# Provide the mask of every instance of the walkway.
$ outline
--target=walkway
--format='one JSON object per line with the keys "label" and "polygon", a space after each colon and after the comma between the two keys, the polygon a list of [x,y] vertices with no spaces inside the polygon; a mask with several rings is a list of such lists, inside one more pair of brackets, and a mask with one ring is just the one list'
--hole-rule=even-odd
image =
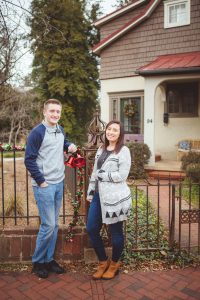
{"label": "walkway", "polygon": [[176,300],[181,299],[200,299],[200,267],[196,268],[189,268],[182,270],[172,270],[149,272],[134,272],[126,274],[122,273],[112,280],[108,281],[93,281],[89,275],[72,273],[69,272],[63,275],[50,275],[48,279],[38,279],[35,275],[25,272],[15,273],[17,272],[4,272],[0,273],[0,300],[8,299],[21,300],[35,299],[33,300],[46,299],[56,299],[54,300],[69,299],[81,300],[88,299],[98,300],[109,299],[122,299],[131,300],[138,299],[142,300],[155,299],[172,299]]}

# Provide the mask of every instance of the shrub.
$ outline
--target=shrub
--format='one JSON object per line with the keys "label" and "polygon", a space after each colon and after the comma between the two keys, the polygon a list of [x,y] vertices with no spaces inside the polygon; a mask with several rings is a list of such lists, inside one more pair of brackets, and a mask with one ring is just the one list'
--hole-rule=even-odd
{"label": "shrub", "polygon": [[145,170],[144,169],[144,165],[147,164],[150,158],[151,154],[150,150],[147,144],[134,142],[126,145],[129,147],[131,154],[132,163],[131,165],[130,176],[132,176],[136,179],[145,178],[146,176]]}
{"label": "shrub", "polygon": [[182,161],[182,165],[181,167],[185,172],[187,177],[194,182],[199,183],[200,181],[200,153],[193,152],[189,152],[188,155],[183,156],[181,160]]}
{"label": "shrub", "polygon": [[[160,219],[159,221],[159,232],[158,231],[158,218],[156,213],[151,203],[151,201],[147,202],[147,198],[144,192],[139,189],[136,190],[136,186],[131,189],[133,202],[132,203],[132,209],[129,217],[126,223],[126,246],[124,249],[122,258],[125,264],[129,264],[132,262],[137,262],[150,261],[160,257],[159,251],[153,251],[147,253],[142,251],[133,251],[133,248],[143,249],[150,248],[155,248],[155,246],[162,249],[168,249],[169,247],[167,239],[167,233]],[[137,194],[137,213],[136,211],[135,202],[136,196]],[[147,212],[148,214],[148,227],[147,224]],[[158,239],[158,232],[160,237]],[[135,240],[137,235],[137,241]]]}
{"label": "shrub", "polygon": [[[182,196],[187,203],[190,203],[190,201],[193,207],[194,205],[194,208],[198,208],[199,206],[200,188],[200,184],[191,182],[191,180],[185,179],[182,185]],[[181,191],[177,191],[178,193]]]}

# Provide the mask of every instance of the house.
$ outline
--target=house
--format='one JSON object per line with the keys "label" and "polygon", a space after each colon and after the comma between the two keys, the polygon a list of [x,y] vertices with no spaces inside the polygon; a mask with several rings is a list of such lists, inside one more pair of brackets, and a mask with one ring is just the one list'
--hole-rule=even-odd
{"label": "house", "polygon": [[107,122],[112,119],[119,119],[124,123],[125,139],[129,141],[144,141],[150,148],[152,155],[150,165],[154,166],[156,153],[160,155],[164,160],[175,160],[178,141],[186,139],[200,139],[200,0],[133,0],[130,4],[118,9],[95,22],[95,26],[100,29],[101,41],[93,48],[93,52],[100,56],[101,106],[101,118]]}

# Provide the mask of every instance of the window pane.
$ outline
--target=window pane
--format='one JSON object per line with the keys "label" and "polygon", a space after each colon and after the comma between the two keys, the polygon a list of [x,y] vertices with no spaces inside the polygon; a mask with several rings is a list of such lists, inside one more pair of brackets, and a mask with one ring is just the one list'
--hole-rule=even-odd
{"label": "window pane", "polygon": [[194,92],[189,90],[186,90],[184,94],[182,100],[182,112],[185,113],[194,113],[195,111],[195,103]]}
{"label": "window pane", "polygon": [[186,21],[187,20],[186,17],[187,19],[186,8],[186,4],[179,4],[181,5],[176,5],[177,15],[177,21],[178,23],[182,23]]}
{"label": "window pane", "polygon": [[170,6],[169,9],[169,23],[176,23],[177,22],[177,18],[175,8],[174,6]]}
{"label": "window pane", "polygon": [[124,129],[126,133],[140,134],[141,132],[141,98],[139,97],[128,97],[126,98],[121,98],[121,103],[120,101],[121,109],[121,120],[124,125]]}
{"label": "window pane", "polygon": [[117,118],[117,100],[113,100],[113,120],[116,120]]}
{"label": "window pane", "polygon": [[168,95],[168,112],[171,113],[179,113],[179,97],[178,92],[173,90],[169,90]]}
{"label": "window pane", "polygon": [[169,23],[173,24],[174,23],[182,24],[186,22],[187,20],[187,11],[186,3],[179,3],[181,4],[170,5],[169,8]]}
{"label": "window pane", "polygon": [[167,97],[168,113],[175,114],[184,115],[182,116],[190,114],[193,115],[197,114],[198,108],[198,83],[194,82],[182,82],[184,83],[170,84],[167,87]]}

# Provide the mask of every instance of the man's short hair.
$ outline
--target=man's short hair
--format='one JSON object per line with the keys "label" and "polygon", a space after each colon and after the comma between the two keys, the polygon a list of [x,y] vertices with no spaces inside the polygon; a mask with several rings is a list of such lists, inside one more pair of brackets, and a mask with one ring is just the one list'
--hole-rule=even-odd
{"label": "man's short hair", "polygon": [[56,104],[61,106],[62,108],[62,104],[59,100],[55,99],[49,99],[45,101],[44,104],[44,110],[46,108],[48,104]]}

